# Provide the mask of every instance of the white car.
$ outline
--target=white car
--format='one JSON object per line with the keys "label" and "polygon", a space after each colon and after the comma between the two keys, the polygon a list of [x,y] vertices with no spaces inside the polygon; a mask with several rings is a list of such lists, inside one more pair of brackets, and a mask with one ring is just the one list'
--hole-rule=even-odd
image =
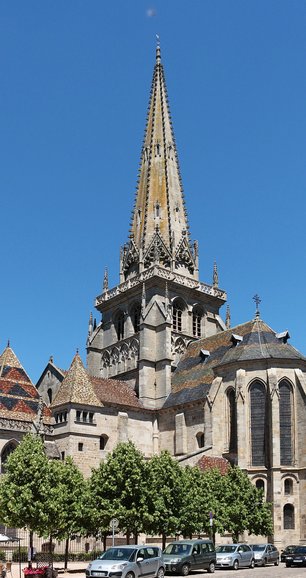
{"label": "white car", "polygon": [[146,546],[131,545],[127,546],[121,546],[109,548],[97,559],[90,563],[86,569],[86,578],[139,578],[143,576],[147,578],[164,578],[164,566],[162,553],[161,549],[155,546]]}

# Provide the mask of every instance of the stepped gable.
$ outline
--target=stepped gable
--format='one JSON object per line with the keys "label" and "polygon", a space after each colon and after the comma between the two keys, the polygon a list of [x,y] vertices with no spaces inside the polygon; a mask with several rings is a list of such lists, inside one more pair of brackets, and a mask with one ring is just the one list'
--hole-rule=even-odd
{"label": "stepped gable", "polygon": [[[213,336],[196,341],[190,344],[181,359],[172,377],[172,391],[163,407],[167,407],[182,403],[187,400],[204,398],[207,394],[210,386],[216,375],[216,368],[226,364],[259,359],[281,359],[306,361],[305,357],[289,344],[278,338],[273,330],[261,319],[255,318],[254,320],[219,333]],[[242,341],[235,345],[232,338],[233,334],[243,337]],[[209,352],[209,356],[204,358],[201,354],[201,350]]]}
{"label": "stepped gable", "polygon": [[109,404],[118,406],[119,405],[143,409],[143,405],[137,397],[135,392],[126,382],[117,380],[89,376],[90,379],[96,394],[100,401],[105,405]]}
{"label": "stepped gable", "polygon": [[77,352],[72,361],[71,365],[60,386],[51,406],[53,408],[63,404],[72,403],[101,407],[102,405],[95,392],[90,379],[85,369],[79,353]]}
{"label": "stepped gable", "polygon": [[[0,356],[0,417],[25,421],[35,421],[41,410],[40,407],[41,402],[39,394],[11,347],[8,345]],[[47,406],[43,405],[43,420],[46,424],[50,421],[51,413]]]}

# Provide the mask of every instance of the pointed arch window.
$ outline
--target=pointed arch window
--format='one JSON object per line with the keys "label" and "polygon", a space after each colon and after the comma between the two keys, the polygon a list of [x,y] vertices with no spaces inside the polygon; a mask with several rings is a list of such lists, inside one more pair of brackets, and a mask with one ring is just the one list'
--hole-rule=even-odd
{"label": "pointed arch window", "polygon": [[229,453],[237,453],[237,417],[236,400],[235,393],[234,389],[230,389],[227,393],[228,409],[228,439]]}
{"label": "pointed arch window", "polygon": [[198,432],[196,436],[197,440],[197,443],[199,448],[203,448],[205,445],[205,439],[204,432]]}
{"label": "pointed arch window", "polygon": [[120,340],[124,338],[124,315],[123,311],[121,311],[116,315],[115,322],[115,327],[117,335],[118,340]]}
{"label": "pointed arch window", "polygon": [[1,453],[1,473],[5,473],[5,469],[7,460],[10,454],[15,450],[17,446],[17,442],[12,441],[8,443],[7,443],[5,447],[3,449]]}
{"label": "pointed arch window", "polygon": [[173,304],[173,330],[178,332],[182,332],[183,326],[183,313],[184,307],[182,303],[178,300],[175,300]]}
{"label": "pointed arch window", "polygon": [[251,385],[250,392],[250,404],[251,414],[250,418],[251,438],[251,458],[253,466],[265,466],[266,460],[266,437],[265,433],[266,427],[266,390],[263,384],[259,382],[255,382]]}
{"label": "pointed arch window", "polygon": [[47,391],[47,393],[49,400],[50,405],[52,402],[52,397],[53,395],[52,388],[50,388]]}
{"label": "pointed arch window", "polygon": [[140,303],[137,303],[133,305],[131,312],[131,317],[133,328],[135,333],[139,332],[140,327],[141,307]]}
{"label": "pointed arch window", "polygon": [[193,325],[192,328],[193,336],[197,337],[201,337],[202,332],[201,330],[203,314],[203,310],[199,307],[194,307],[193,311],[192,320]]}
{"label": "pointed arch window", "polygon": [[292,465],[293,458],[292,443],[292,389],[289,383],[284,379],[279,385],[279,408],[280,430],[280,461],[281,465]]}
{"label": "pointed arch window", "polygon": [[283,509],[283,525],[284,529],[294,529],[295,527],[295,515],[294,506],[291,504],[286,504]]}

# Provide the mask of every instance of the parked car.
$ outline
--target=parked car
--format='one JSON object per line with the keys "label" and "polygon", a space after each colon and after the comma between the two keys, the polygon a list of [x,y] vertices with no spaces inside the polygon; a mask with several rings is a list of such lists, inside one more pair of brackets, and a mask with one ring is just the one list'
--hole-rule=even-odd
{"label": "parked car", "polygon": [[228,544],[217,546],[216,551],[216,568],[232,568],[237,571],[239,567],[247,567],[254,568],[255,564],[254,554],[253,551],[249,545],[242,543],[237,544]]}
{"label": "parked car", "polygon": [[306,546],[297,546],[293,552],[292,554],[287,555],[286,562],[286,567],[290,567],[295,565],[298,566],[306,566]]}
{"label": "parked car", "polygon": [[277,566],[279,565],[279,551],[274,545],[270,544],[250,544],[251,548],[253,549],[255,561],[255,565],[261,566],[265,566],[272,563]]}
{"label": "parked car", "polygon": [[130,545],[126,546],[113,547],[106,550],[100,557],[89,564],[86,569],[86,577],[103,577],[138,578],[143,576],[155,578],[164,578],[164,563],[161,549],[154,546]]}
{"label": "parked car", "polygon": [[176,573],[187,576],[191,570],[200,569],[204,569],[211,573],[215,572],[216,558],[215,548],[212,540],[202,540],[180,540],[168,544],[163,553],[165,567],[165,571],[171,573]]}
{"label": "parked car", "polygon": [[284,563],[285,563],[288,555],[291,555],[298,546],[296,545],[288,545],[281,553],[281,562]]}

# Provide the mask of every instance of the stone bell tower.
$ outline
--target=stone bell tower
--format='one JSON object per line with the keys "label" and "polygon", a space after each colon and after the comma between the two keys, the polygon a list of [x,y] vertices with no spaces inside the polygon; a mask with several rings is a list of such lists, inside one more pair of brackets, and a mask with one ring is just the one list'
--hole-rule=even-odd
{"label": "stone bell tower", "polygon": [[169,107],[164,73],[159,46],[157,47],[145,133],[143,144],[129,239],[120,251],[120,284],[113,288],[108,287],[107,272],[104,278],[103,293],[96,298],[95,306],[102,315],[102,322],[95,327],[90,317],[87,345],[87,356],[88,369],[93,375],[127,380],[137,392],[145,407],[155,409],[161,407],[171,390],[171,374],[189,342],[222,331],[225,327],[218,311],[226,300],[226,293],[218,288],[218,272],[215,264],[212,285],[201,283],[199,277],[198,243],[191,243],[177,153]]}

